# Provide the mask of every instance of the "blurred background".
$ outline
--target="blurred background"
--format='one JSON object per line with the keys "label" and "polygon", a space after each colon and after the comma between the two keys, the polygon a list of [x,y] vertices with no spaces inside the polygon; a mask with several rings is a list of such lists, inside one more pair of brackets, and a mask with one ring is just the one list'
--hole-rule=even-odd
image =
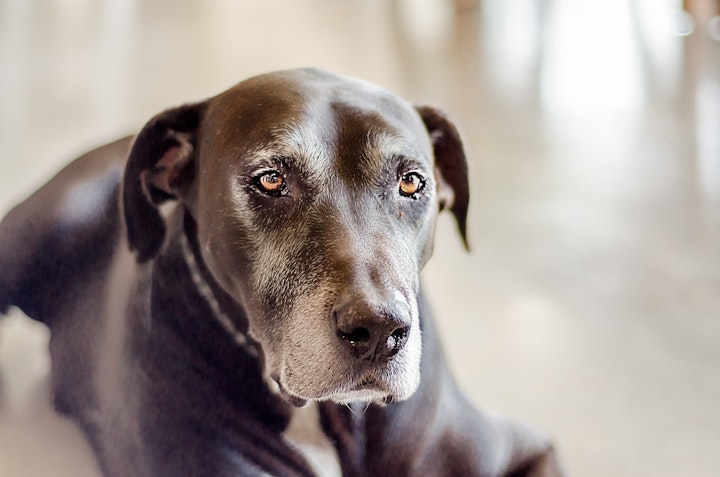
{"label": "blurred background", "polygon": [[[450,114],[464,135],[471,173],[470,254],[464,253],[449,216],[441,219],[435,256],[424,272],[425,286],[435,310],[451,365],[462,387],[476,404],[524,420],[548,432],[556,441],[570,476],[717,477],[720,467],[720,26],[717,0],[330,0],[0,0],[0,215],[40,185],[70,159],[90,148],[139,129],[149,117],[169,106],[210,96],[249,76],[271,70],[313,65],[373,81],[415,102],[437,105]],[[0,477],[99,476],[91,454],[76,428],[48,407],[46,329],[15,311],[0,323]]]}

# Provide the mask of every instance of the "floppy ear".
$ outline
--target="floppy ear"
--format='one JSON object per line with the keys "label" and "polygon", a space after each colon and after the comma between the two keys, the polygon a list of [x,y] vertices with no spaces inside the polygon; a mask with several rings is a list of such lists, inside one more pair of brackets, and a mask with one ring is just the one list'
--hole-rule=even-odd
{"label": "floppy ear", "polygon": [[149,121],[136,138],[130,152],[123,179],[122,202],[128,240],[130,249],[135,252],[137,261],[141,263],[153,257],[159,250],[163,243],[165,235],[165,223],[157,207],[164,202],[182,197],[191,184],[195,174],[194,163],[196,148],[197,131],[205,108],[205,102],[183,106],[163,112]]}
{"label": "floppy ear", "polygon": [[434,108],[426,106],[416,107],[429,133],[435,158],[435,171],[440,209],[449,208],[456,220],[465,247],[469,250],[469,246],[467,238],[467,214],[469,203],[469,190],[467,162],[462,142],[458,132],[453,123],[449,121],[443,113]]}

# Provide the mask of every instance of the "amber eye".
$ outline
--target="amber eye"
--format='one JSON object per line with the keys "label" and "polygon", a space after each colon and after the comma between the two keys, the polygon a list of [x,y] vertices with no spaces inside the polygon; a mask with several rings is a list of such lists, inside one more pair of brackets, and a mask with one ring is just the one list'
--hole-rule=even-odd
{"label": "amber eye", "polygon": [[412,197],[423,189],[425,182],[424,178],[416,172],[410,172],[402,175],[399,186],[399,191],[401,195],[408,197]]}
{"label": "amber eye", "polygon": [[285,191],[285,181],[283,176],[279,171],[271,170],[262,173],[255,178],[256,185],[264,192],[273,195],[279,195]]}

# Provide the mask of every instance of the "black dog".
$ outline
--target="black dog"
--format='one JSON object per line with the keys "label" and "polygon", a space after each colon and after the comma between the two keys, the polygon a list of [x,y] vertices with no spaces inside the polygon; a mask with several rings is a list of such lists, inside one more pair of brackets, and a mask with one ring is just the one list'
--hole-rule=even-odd
{"label": "black dog", "polygon": [[433,108],[416,108],[378,87],[315,70],[296,70],[254,77],[209,100],[166,111],[150,121],[137,137],[120,140],[81,157],[8,215],[0,225],[0,312],[13,305],[50,327],[54,406],[80,423],[96,453],[104,473],[110,476],[412,476],[560,476],[549,441],[520,425],[476,411],[457,390],[444,361],[431,318],[420,294],[419,272],[431,255],[436,215],[442,208],[453,212],[464,239],[469,195],[465,155],[455,127]]}

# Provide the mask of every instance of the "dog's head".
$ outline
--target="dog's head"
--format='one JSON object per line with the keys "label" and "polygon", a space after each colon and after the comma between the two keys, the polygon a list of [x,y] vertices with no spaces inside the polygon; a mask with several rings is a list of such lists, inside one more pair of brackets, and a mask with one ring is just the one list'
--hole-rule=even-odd
{"label": "dog's head", "polygon": [[254,77],[207,101],[170,110],[154,118],[137,137],[126,168],[123,199],[129,243],[140,261],[149,260],[162,249],[166,227],[156,207],[165,200],[180,200],[196,223],[201,258],[214,278],[246,312],[250,334],[261,346],[267,371],[287,396],[299,399],[329,399],[339,402],[407,399],[419,385],[421,345],[418,311],[419,273],[431,254],[437,212],[446,207],[453,212],[464,240],[468,199],[467,166],[456,128],[434,108],[416,108],[389,92],[368,84],[316,70],[295,70]]}

